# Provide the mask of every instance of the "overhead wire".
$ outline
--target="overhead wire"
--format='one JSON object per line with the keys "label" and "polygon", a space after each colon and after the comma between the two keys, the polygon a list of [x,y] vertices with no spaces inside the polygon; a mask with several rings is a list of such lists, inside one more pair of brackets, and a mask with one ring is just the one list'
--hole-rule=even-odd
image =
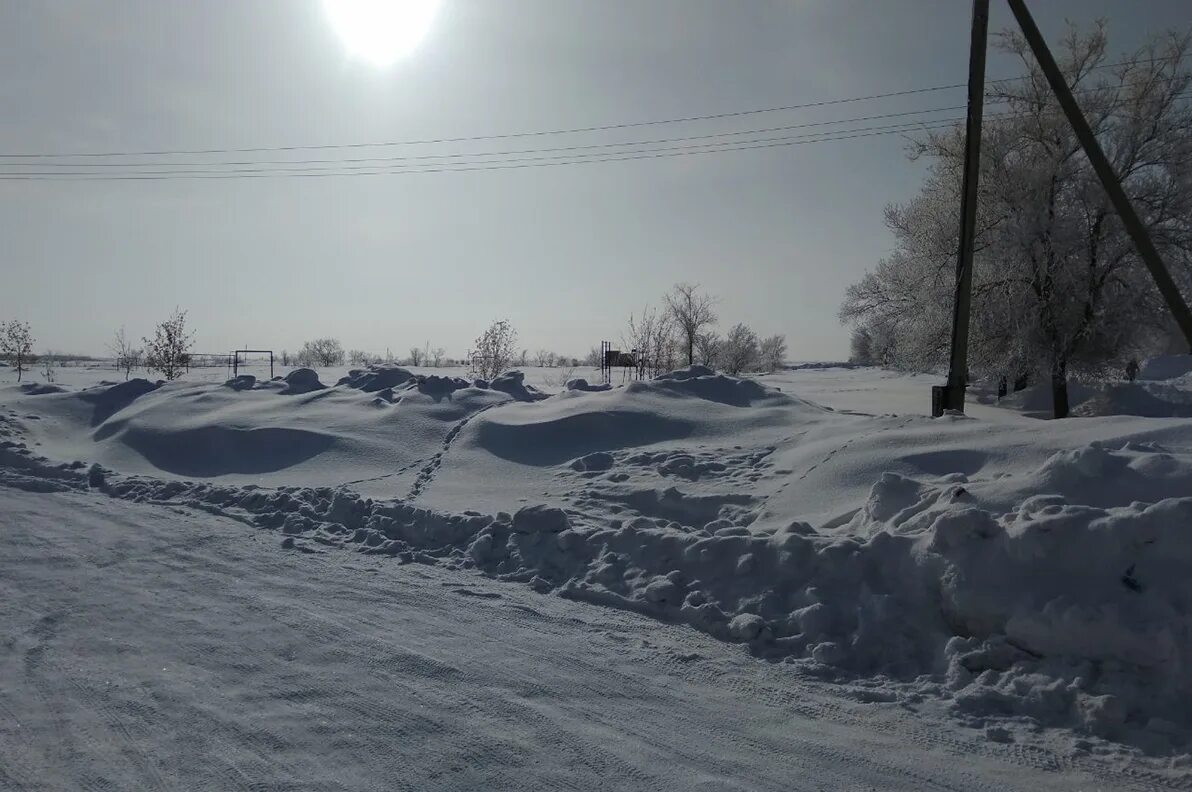
{"label": "overhead wire", "polygon": [[[754,115],[816,108],[883,99],[902,97],[965,88],[966,83],[954,83],[852,97],[839,98],[794,104],[682,117],[543,130],[534,130],[506,133],[388,141],[244,147],[236,148],[178,149],[125,151],[33,152],[0,152],[0,159],[50,159],[198,155],[353,149],[457,143],[610,131],[634,128],[741,117]],[[1144,60],[1126,60],[1093,67],[1099,70],[1139,64]],[[989,81],[988,86],[1025,80],[1029,74]]]}

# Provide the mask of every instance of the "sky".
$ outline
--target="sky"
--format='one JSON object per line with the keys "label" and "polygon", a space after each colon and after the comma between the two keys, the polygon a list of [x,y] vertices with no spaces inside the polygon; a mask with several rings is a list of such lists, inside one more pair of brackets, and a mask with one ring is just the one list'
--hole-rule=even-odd
{"label": "sky", "polygon": [[[715,299],[722,329],[743,321],[762,335],[785,334],[792,361],[847,357],[848,333],[836,317],[844,290],[892,248],[882,208],[915,195],[925,164],[908,161],[904,135],[882,135],[749,150],[545,167],[321,177],[120,180],[0,180],[0,318],[30,321],[39,350],[102,354],[117,327],[139,338],[177,307],[187,310],[199,353],[243,347],[293,350],[312,337],[335,336],[348,348],[399,354],[426,342],[461,357],[491,320],[510,319],[522,346],[581,357],[602,340],[621,340],[629,315],[657,302],[676,281],[696,282]],[[966,79],[970,4],[953,0],[441,0],[426,35],[412,52],[383,67],[351,54],[319,0],[108,0],[0,0],[0,155],[326,146],[339,148],[212,155],[40,160],[32,162],[89,163],[167,163],[455,155],[596,145],[723,133],[964,105],[963,89],[776,112],[590,132],[379,148],[343,147],[348,144],[503,135],[715,115],[960,83]],[[1106,17],[1114,52],[1135,48],[1148,34],[1189,25],[1187,0],[1033,0],[1031,7],[1048,41],[1056,42],[1066,23]],[[1006,56],[990,54],[990,79],[1021,73]],[[993,0],[993,31],[1013,22],[1003,1]],[[850,129],[894,122],[877,120],[814,129]],[[0,171],[12,173],[20,159],[0,156]],[[737,140],[800,134],[782,130]],[[942,119],[964,114],[943,111],[921,118]]]}

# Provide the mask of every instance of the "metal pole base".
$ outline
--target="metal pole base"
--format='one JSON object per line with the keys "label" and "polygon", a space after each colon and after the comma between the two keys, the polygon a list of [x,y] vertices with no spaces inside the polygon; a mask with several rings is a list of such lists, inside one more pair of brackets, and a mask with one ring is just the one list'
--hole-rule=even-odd
{"label": "metal pole base", "polygon": [[966,389],[965,385],[948,384],[948,385],[932,386],[932,417],[942,417],[947,410],[964,412]]}

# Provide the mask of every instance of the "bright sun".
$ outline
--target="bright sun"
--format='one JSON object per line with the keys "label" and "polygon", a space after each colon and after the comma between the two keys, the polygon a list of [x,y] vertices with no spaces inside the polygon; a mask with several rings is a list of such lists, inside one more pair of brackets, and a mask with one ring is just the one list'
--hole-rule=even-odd
{"label": "bright sun", "polygon": [[332,26],[350,53],[379,67],[387,66],[414,50],[427,33],[441,0],[323,0],[324,9]]}

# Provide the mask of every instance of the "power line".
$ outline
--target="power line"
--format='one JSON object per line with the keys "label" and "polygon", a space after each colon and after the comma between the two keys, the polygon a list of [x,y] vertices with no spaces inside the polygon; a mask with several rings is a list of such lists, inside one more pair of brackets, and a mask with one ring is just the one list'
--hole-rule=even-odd
{"label": "power line", "polygon": [[[25,159],[46,159],[108,157],[165,156],[332,150],[457,143],[608,131],[662,125],[742,117],[761,114],[808,109],[966,88],[965,82],[852,97],[832,99],[780,106],[674,118],[510,133],[373,142],[228,148],[125,151],[32,153],[28,152],[0,153],[0,158]],[[1142,63],[1142,59],[1099,65],[1094,69],[1105,69]],[[989,81],[989,85],[1020,81],[1030,77],[1024,76]]]}
{"label": "power line", "polygon": [[[925,124],[935,125],[963,120],[959,118],[927,119],[914,122],[753,140],[721,141],[717,139],[896,118],[927,115],[966,109],[961,105],[899,112],[709,134],[570,146],[474,152],[377,157],[363,157],[297,160],[293,159],[185,162],[58,163],[28,162],[0,163],[0,168],[18,168],[26,170],[0,170],[0,175],[67,176],[103,175],[96,171],[67,171],[68,168],[121,169],[130,174],[159,175],[190,175],[214,172],[235,174],[244,173],[346,170],[350,171],[378,169],[389,163],[426,163],[430,165],[450,164],[426,161],[465,160],[461,164],[486,164],[482,158],[505,157],[526,154],[539,155],[565,151],[559,156],[508,160],[507,162],[532,161],[539,159],[571,159],[647,152],[626,150],[601,152],[595,150],[703,141],[694,145],[660,149],[656,151],[668,151],[686,148],[713,148],[743,143],[774,142],[804,138],[813,138],[879,130],[910,131],[921,128]],[[169,169],[164,171],[143,170],[155,167]],[[1187,92],[1183,91],[1174,95],[1181,99]],[[30,168],[62,169],[47,171]],[[233,167],[229,166],[267,166],[271,167]]]}
{"label": "power line", "polygon": [[[512,169],[538,166],[583,164],[589,162],[613,162],[760,149],[934,130],[951,127],[964,118],[952,117],[805,134],[731,141],[715,141],[696,144],[611,152],[565,153],[545,156],[509,157],[489,161],[478,159],[450,162],[421,163],[417,160],[493,156],[504,153],[449,155],[433,155],[405,158],[363,158],[369,162],[414,162],[386,170],[383,164],[343,165],[354,160],[323,160],[315,163],[338,163],[318,166],[216,169],[221,163],[201,163],[210,166],[192,170],[182,167],[169,167],[165,170],[131,170],[146,167],[144,163],[125,163],[126,172],[118,175],[92,171],[20,171],[0,172],[0,180],[55,181],[105,181],[223,178],[242,178],[394,175]],[[592,146],[525,150],[507,153],[541,154],[554,151],[572,152]],[[995,123],[1013,118],[1026,117],[1029,113],[1004,112],[986,117]],[[301,165],[301,161],[280,161],[287,165]],[[1186,97],[1190,91],[1175,94],[1176,99]],[[906,114],[887,114],[874,118],[893,117]],[[842,123],[860,119],[845,119],[832,123]],[[30,164],[14,166],[30,168],[39,166]],[[653,142],[688,139],[676,138]],[[645,145],[649,142],[628,145]]]}
{"label": "power line", "polygon": [[966,106],[960,105],[815,122],[696,135],[654,139],[568,146],[497,151],[374,157],[362,157],[323,159],[289,159],[183,162],[59,163],[0,163],[0,167],[82,168],[203,167],[265,165],[295,165],[407,161],[506,156],[661,144],[758,134],[835,125],[963,110]]}
{"label": "power line", "polygon": [[575,155],[564,158],[528,158],[534,161],[522,162],[511,160],[483,163],[451,163],[440,166],[382,170],[367,170],[347,171],[340,169],[329,172],[302,170],[297,172],[263,169],[242,173],[231,171],[206,171],[190,173],[171,173],[154,174],[146,172],[119,175],[49,172],[0,175],[0,181],[147,181],[189,179],[289,178],[349,177],[502,170],[638,160],[761,149],[906,133],[915,129],[924,131],[951,126],[956,120],[949,120],[893,130],[862,132],[793,140],[785,139],[768,142],[745,145],[735,141],[724,144],[723,148],[688,147],[680,151],[651,150],[634,153],[618,152],[618,156]]}

